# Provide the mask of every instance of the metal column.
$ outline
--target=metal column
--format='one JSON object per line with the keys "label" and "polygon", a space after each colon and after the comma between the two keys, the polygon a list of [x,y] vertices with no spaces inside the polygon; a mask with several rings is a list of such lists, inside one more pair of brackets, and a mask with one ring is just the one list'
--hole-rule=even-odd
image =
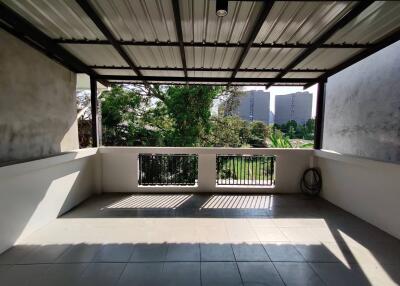
{"label": "metal column", "polygon": [[315,122],[314,143],[314,149],[320,149],[322,148],[323,138],[323,132],[325,105],[325,89],[326,83],[327,82],[323,81],[318,83],[317,101],[316,106],[316,118]]}
{"label": "metal column", "polygon": [[92,138],[92,147],[98,147],[98,130],[97,109],[97,82],[95,77],[91,76],[90,78],[91,98],[91,104],[92,124],[91,128]]}

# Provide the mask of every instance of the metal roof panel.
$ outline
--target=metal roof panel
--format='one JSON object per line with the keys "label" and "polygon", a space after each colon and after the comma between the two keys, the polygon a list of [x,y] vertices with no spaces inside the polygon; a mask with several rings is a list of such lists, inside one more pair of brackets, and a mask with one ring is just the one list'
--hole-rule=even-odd
{"label": "metal roof panel", "polygon": [[286,43],[284,42],[293,43],[299,42],[302,43],[308,43],[313,41],[346,13],[355,4],[348,1],[344,2],[336,1],[309,1],[305,2],[301,1],[276,1],[271,11],[256,38],[255,43]]}
{"label": "metal roof panel", "polygon": [[50,37],[53,38],[76,39],[89,39],[94,40],[99,39],[103,40],[106,38],[74,0],[54,0],[48,1],[44,0],[26,1],[2,0],[6,5],[22,16]]}
{"label": "metal roof panel", "polygon": [[107,66],[127,66],[127,64],[122,58],[116,50],[110,45],[97,45],[75,44],[63,44],[62,46],[86,64],[88,65]]}
{"label": "metal roof panel", "polygon": [[159,0],[120,0],[116,1],[102,0],[91,0],[99,15],[114,34],[117,39],[141,41],[177,41],[171,1]]}

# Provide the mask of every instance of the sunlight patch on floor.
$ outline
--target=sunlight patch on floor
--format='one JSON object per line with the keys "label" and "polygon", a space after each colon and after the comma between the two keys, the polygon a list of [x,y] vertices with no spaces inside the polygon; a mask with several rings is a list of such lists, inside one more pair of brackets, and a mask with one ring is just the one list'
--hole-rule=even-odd
{"label": "sunlight patch on floor", "polygon": [[106,209],[176,209],[193,196],[191,195],[134,195],[107,206]]}

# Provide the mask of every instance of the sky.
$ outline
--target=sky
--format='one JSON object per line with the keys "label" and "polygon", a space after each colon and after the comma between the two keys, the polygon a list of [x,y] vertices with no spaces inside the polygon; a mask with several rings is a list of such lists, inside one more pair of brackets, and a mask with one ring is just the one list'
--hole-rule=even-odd
{"label": "sky", "polygon": [[[275,114],[275,96],[283,95],[298,92],[306,91],[310,92],[313,96],[312,111],[312,117],[315,117],[316,110],[316,106],[317,90],[318,85],[316,84],[305,90],[304,91],[302,87],[295,86],[297,87],[287,86],[275,86],[271,87],[266,91],[270,92],[270,107],[271,111]],[[243,90],[266,90],[264,86],[247,86],[243,88],[245,89]],[[213,108],[213,112],[216,112],[219,104],[219,101],[215,101],[214,104]]]}

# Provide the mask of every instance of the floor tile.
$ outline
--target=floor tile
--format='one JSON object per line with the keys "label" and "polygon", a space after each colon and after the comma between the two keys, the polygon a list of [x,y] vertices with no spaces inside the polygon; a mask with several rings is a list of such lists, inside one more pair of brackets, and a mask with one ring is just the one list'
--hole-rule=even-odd
{"label": "floor tile", "polygon": [[52,264],[46,273],[45,278],[40,286],[53,286],[55,285],[60,286],[64,286],[79,285],[82,275],[85,270],[89,264],[83,263],[70,263],[66,264]]}
{"label": "floor tile", "polygon": [[91,263],[85,270],[79,280],[78,284],[73,286],[108,286],[115,285],[119,279],[126,265],[125,263]]}
{"label": "floor tile", "polygon": [[305,286],[324,285],[323,281],[316,274],[308,263],[288,262],[273,262],[284,282],[288,286],[294,285],[297,286]]}
{"label": "floor tile", "polygon": [[367,278],[359,267],[352,265],[351,269],[347,267],[341,263],[312,263],[311,265],[315,271],[327,285],[337,286],[336,285],[347,286],[351,286],[355,285],[360,286],[366,285],[365,286],[371,285]]}
{"label": "floor tile", "polygon": [[0,285],[15,286],[42,285],[43,282],[46,276],[46,272],[50,266],[47,264],[37,264],[35,265],[19,265],[9,266],[9,268],[1,270],[0,267]]}
{"label": "floor tile", "polygon": [[165,261],[168,247],[167,244],[137,244],[134,248],[130,261],[135,262],[150,262]]}
{"label": "floor tile", "polygon": [[93,261],[94,258],[101,247],[101,245],[95,244],[91,245],[87,244],[79,244],[72,246],[57,259],[57,263],[64,263],[85,262],[89,262]]}
{"label": "floor tile", "polygon": [[163,263],[159,262],[160,263],[128,263],[125,268],[118,282],[117,286],[161,286],[165,284],[162,277],[163,271]]}
{"label": "floor tile", "polygon": [[244,285],[271,285],[269,286],[276,285],[284,285],[284,284],[274,266],[271,262],[238,262],[239,271],[243,280]]}
{"label": "floor tile", "polygon": [[22,260],[24,257],[31,253],[40,246],[36,245],[17,245],[12,247],[4,252],[0,254],[0,264],[15,264]]}
{"label": "floor tile", "polygon": [[311,262],[340,262],[343,260],[343,256],[339,247],[335,247],[335,250],[331,249],[329,249],[326,245],[322,244],[296,244],[296,249],[299,251],[306,261]]}
{"label": "floor tile", "polygon": [[275,227],[254,227],[256,233],[260,241],[264,242],[273,241],[286,241],[288,240],[286,236],[281,232],[279,228]]}
{"label": "floor tile", "polygon": [[234,258],[233,250],[231,244],[202,244],[200,245],[201,253],[201,261],[235,261],[235,256]]}
{"label": "floor tile", "polygon": [[62,245],[47,245],[41,246],[37,248],[19,261],[19,263],[27,264],[44,263],[53,263],[64,253],[69,249],[70,245],[64,244],[60,244]]}
{"label": "floor tile", "polygon": [[134,245],[132,244],[106,244],[101,247],[94,259],[95,262],[128,262],[132,254],[134,249]]}
{"label": "floor tile", "polygon": [[163,285],[170,286],[184,286],[188,285],[193,286],[201,286],[200,269],[200,262],[165,262],[163,270]]}
{"label": "floor tile", "polygon": [[169,244],[166,259],[166,261],[200,261],[200,249],[199,244]]}
{"label": "floor tile", "polygon": [[236,263],[232,262],[201,262],[201,278],[203,286],[236,286],[243,285]]}
{"label": "floor tile", "polygon": [[236,261],[270,261],[270,260],[264,248],[261,244],[234,244],[232,245]]}
{"label": "floor tile", "polygon": [[264,243],[263,245],[267,253],[271,260],[271,261],[282,262],[298,262],[305,261],[303,257],[297,250],[293,245],[284,242],[282,243],[276,243],[270,242],[272,243]]}

